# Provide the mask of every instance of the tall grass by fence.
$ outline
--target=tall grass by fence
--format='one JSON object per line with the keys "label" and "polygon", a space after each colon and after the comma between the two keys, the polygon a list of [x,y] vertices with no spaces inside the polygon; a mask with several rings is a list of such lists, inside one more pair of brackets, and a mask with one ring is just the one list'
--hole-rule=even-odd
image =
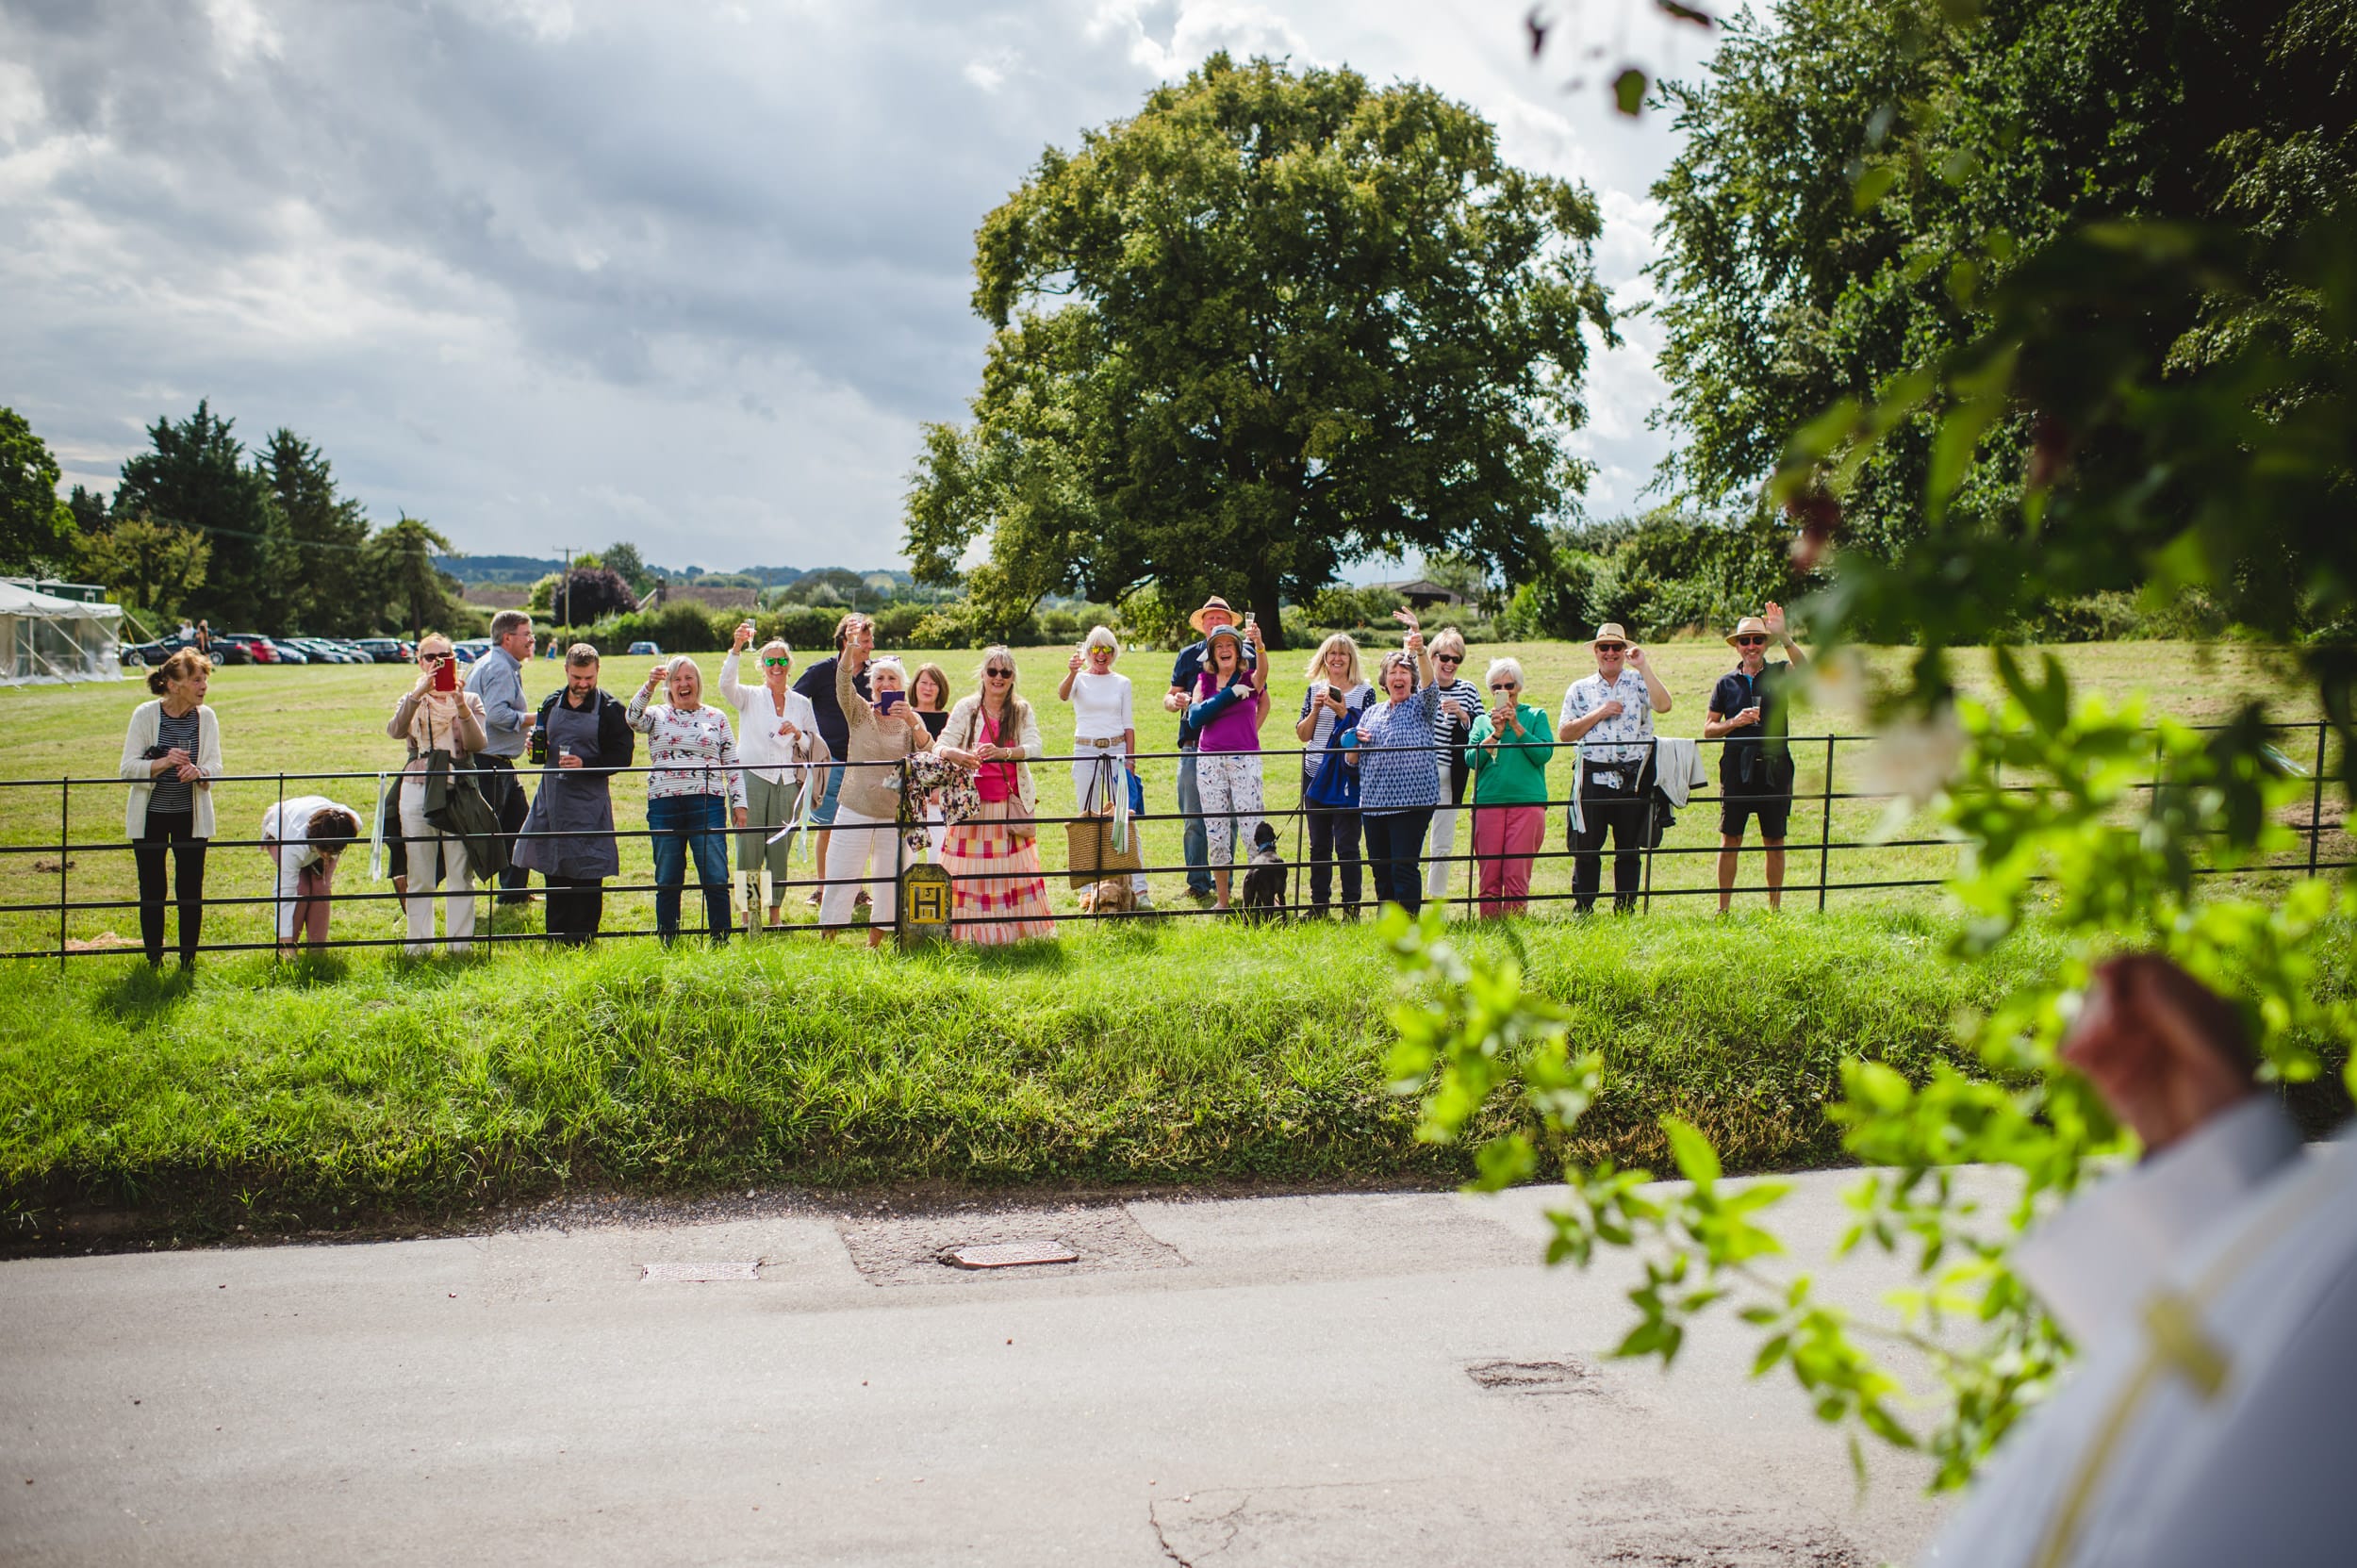
{"label": "tall grass by fence", "polygon": [[[129,841],[121,836],[122,778],[0,781],[13,838],[25,838],[27,800],[52,800],[56,833],[0,846],[0,959],[56,959],[137,951],[136,940],[98,934],[118,920],[135,925],[139,909]],[[1835,734],[1788,737],[1794,770],[1784,897],[1815,909],[1922,896],[1953,874],[1956,848],[1920,815],[1892,820],[1890,796],[1850,785],[1863,775],[1858,751],[1872,736]],[[2314,722],[2277,726],[2289,765],[2312,780],[2304,809],[2288,822],[2299,840],[2294,852],[2230,869],[2246,880],[2310,876],[2352,865],[2347,820],[2326,809],[2329,725]],[[277,903],[274,871],[258,836],[212,838],[208,881],[206,953],[266,949],[275,945],[267,920]],[[1720,791],[1707,784],[1693,789],[1654,843],[1643,847],[1640,904],[1717,896]],[[217,822],[224,826],[240,811],[258,825],[263,806],[338,785],[370,803],[354,803],[366,828],[394,772],[288,772],[231,774],[214,782]],[[643,898],[655,890],[648,844],[657,834],[632,821],[626,778],[678,768],[610,768],[624,874],[608,882],[606,939],[654,936]],[[1069,893],[1056,900],[1058,919],[1120,920],[1211,916],[1178,897],[1186,814],[1150,811],[1134,819],[1159,902],[1152,913],[1081,911]],[[1300,773],[1299,751],[1261,752],[1266,819],[1277,825],[1287,861],[1286,916],[1309,914],[1308,806],[1279,803]],[[1566,912],[1580,901],[1571,884],[1568,791],[1546,802],[1547,837],[1536,855],[1528,900],[1534,916]],[[328,945],[344,949],[403,946],[406,934],[354,934],[355,913],[400,909],[401,895],[383,883],[360,888],[367,856],[357,848],[339,870],[335,899],[344,929]],[[1445,865],[1451,913],[1474,915],[1478,898],[1469,791],[1451,850],[1423,862]],[[1089,818],[1040,814],[1042,862],[1052,890],[1065,882],[1061,829]],[[481,919],[474,940],[491,944],[546,939],[530,919]],[[1742,847],[1737,895],[1759,895],[1762,847],[1755,822]],[[798,846],[797,890],[831,885]],[[1035,771],[1098,758],[1089,752],[1031,759]],[[685,930],[701,930],[693,882],[686,888]],[[769,934],[805,937],[827,928],[797,922]],[[1184,752],[1141,752],[1147,764],[1182,759]],[[1601,902],[1613,898],[1607,843]],[[1551,770],[1551,779],[1576,776],[1568,759]],[[1725,742],[1693,742],[1710,759]],[[241,871],[223,852],[251,852]],[[921,859],[899,848],[898,869]],[[476,898],[491,900],[499,890],[479,883]],[[740,886],[733,900],[746,916],[749,900]],[[1237,887],[1246,852],[1239,836]],[[733,866],[737,830],[726,830]],[[1646,791],[1648,821],[1657,798]]]}

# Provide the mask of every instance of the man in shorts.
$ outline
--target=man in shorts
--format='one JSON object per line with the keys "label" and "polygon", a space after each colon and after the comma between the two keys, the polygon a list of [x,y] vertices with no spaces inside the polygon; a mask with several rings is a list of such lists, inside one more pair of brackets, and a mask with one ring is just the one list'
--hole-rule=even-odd
{"label": "man in shorts", "polygon": [[[1761,617],[1744,617],[1725,640],[1739,652],[1738,668],[1718,680],[1702,732],[1705,739],[1722,739],[1721,843],[1717,866],[1720,913],[1728,912],[1747,821],[1756,815],[1763,846],[1770,909],[1779,909],[1785,872],[1785,847],[1793,795],[1794,765],[1786,740],[1788,686],[1806,658],[1788,635],[1782,606],[1770,602]],[[1788,656],[1772,667],[1765,662],[1766,646],[1772,637]]]}

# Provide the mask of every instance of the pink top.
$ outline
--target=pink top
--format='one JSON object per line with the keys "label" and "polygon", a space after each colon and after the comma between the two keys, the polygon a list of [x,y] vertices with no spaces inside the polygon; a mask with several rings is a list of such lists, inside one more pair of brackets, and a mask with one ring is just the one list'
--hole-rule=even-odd
{"label": "pink top", "polygon": [[[1244,686],[1244,695],[1203,728],[1196,742],[1200,752],[1258,752],[1259,718],[1257,709],[1257,693],[1245,683],[1238,683]],[[1207,668],[1197,678],[1195,701],[1208,699],[1220,689],[1221,680]]]}
{"label": "pink top", "polygon": [[[978,770],[976,784],[981,799],[985,801],[1003,802],[1015,794],[1016,783],[1015,764],[1010,762],[993,761],[982,764]],[[977,716],[980,722],[978,735],[981,744],[999,744],[1000,727],[986,712]]]}

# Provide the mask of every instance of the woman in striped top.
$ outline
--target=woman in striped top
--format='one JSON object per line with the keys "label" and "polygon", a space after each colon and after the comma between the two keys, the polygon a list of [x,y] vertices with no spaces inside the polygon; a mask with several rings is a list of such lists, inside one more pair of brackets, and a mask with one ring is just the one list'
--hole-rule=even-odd
{"label": "woman in striped top", "polygon": [[[1455,837],[1471,770],[1466,751],[1474,718],[1485,711],[1482,690],[1459,674],[1469,652],[1460,631],[1445,627],[1429,640],[1434,681],[1440,687],[1440,703],[1434,726],[1435,761],[1441,796],[1432,817],[1425,889],[1427,899],[1444,899],[1455,854]],[[1447,704],[1453,702],[1461,717],[1452,717]]]}
{"label": "woman in striped top", "polygon": [[[631,726],[650,737],[647,817],[655,868],[657,932],[667,945],[678,936],[685,864],[692,851],[703,895],[709,935],[716,946],[727,943],[731,927],[730,888],[725,827],[744,828],[748,817],[747,798],[733,732],[725,713],[701,701],[701,668],[692,658],[682,656],[655,665],[625,710]],[[649,704],[658,683],[666,685],[671,702]]]}
{"label": "woman in striped top", "polygon": [[183,648],[148,673],[148,685],[157,698],[136,708],[126,733],[120,771],[132,784],[125,819],[137,867],[142,943],[149,965],[159,967],[163,954],[167,851],[173,861],[180,965],[191,965],[201,938],[206,851],[215,825],[209,783],[223,771],[217,718],[205,702],[211,665],[202,653]]}

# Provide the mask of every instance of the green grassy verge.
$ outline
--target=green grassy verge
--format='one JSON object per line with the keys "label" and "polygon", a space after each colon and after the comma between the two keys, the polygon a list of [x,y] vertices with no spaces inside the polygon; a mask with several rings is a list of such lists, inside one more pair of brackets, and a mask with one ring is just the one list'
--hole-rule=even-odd
{"label": "green grassy verge", "polygon": [[[1381,1074],[1395,983],[1366,928],[1324,925],[1248,932],[1191,921],[1159,929],[1085,930],[1058,944],[991,955],[955,949],[904,959],[797,940],[706,950],[617,943],[581,956],[512,949],[475,963],[218,963],[186,990],[131,965],[19,975],[0,1006],[0,1199],[24,1230],[90,1202],[131,1206],[180,1227],[277,1229],[435,1215],[587,1185],[679,1192],[751,1182],[794,1184],[1446,1180],[1466,1173],[1465,1151],[1421,1145]],[[1608,1087],[1582,1131],[1582,1154],[1658,1164],[1657,1116],[1675,1111],[1718,1139],[1732,1168],[1801,1167],[1841,1158],[1821,1113],[1844,1053],[1879,1058],[1916,1077],[1953,1050],[1952,1017],[1992,998],[2052,952],[2035,936],[1968,975],[1936,960],[1942,933],[1922,917],[1888,913],[1719,921],[1682,916],[1523,927],[1534,984],[1573,1009],[1574,1038],[1607,1052]]]}

